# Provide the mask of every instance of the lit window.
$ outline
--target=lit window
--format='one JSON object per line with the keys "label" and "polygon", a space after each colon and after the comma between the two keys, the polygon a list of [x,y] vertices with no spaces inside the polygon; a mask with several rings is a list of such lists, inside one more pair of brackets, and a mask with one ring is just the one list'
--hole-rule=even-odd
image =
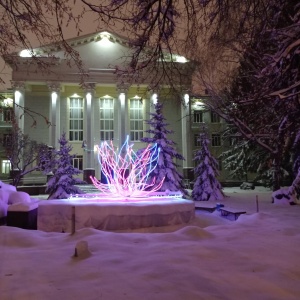
{"label": "lit window", "polygon": [[212,134],[212,144],[211,142],[212,147],[216,147],[221,146],[221,138],[220,134]]}
{"label": "lit window", "polygon": [[79,169],[79,170],[83,170],[83,156],[81,155],[75,155],[77,156],[73,158],[72,163],[73,167]]}
{"label": "lit window", "polygon": [[194,110],[193,118],[193,122],[196,123],[202,123],[203,121],[203,112],[199,110]]}
{"label": "lit window", "polygon": [[143,139],[143,134],[144,114],[144,104],[142,99],[138,98],[133,98],[135,99],[130,99],[130,137],[131,141],[137,141],[141,140],[142,137]]}
{"label": "lit window", "polygon": [[11,122],[11,120],[12,122],[13,112],[12,108],[2,108],[0,111],[0,121],[5,122]]}
{"label": "lit window", "polygon": [[81,98],[70,98],[69,122],[69,140],[72,141],[82,141],[83,139],[83,99]]}
{"label": "lit window", "polygon": [[1,170],[2,172],[0,173],[5,174],[9,174],[11,169],[11,164],[9,160],[2,160],[2,166]]}
{"label": "lit window", "polygon": [[100,140],[103,141],[113,140],[114,136],[114,99],[110,98],[104,98],[100,99]]}

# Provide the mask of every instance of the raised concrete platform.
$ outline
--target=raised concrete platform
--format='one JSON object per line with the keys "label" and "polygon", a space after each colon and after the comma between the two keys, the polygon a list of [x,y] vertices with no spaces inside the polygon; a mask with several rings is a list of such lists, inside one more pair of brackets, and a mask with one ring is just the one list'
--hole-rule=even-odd
{"label": "raised concrete platform", "polygon": [[116,200],[108,198],[100,199],[94,198],[90,199],[86,198],[78,198],[58,200],[44,200],[39,203],[37,229],[49,232],[71,232],[75,229],[76,230],[87,227],[103,230],[113,231],[131,229],[166,226],[180,224],[189,222],[194,218],[195,208],[193,201],[171,197],[150,197],[152,198]]}

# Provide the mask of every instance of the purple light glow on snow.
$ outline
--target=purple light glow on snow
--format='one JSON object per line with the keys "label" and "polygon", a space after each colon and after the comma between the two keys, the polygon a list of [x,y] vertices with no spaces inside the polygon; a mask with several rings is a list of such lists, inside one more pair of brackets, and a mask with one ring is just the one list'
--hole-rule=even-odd
{"label": "purple light glow on snow", "polygon": [[103,193],[107,195],[121,197],[144,197],[159,190],[163,183],[164,179],[156,185],[156,180],[155,176],[149,183],[149,175],[156,167],[159,154],[159,149],[155,143],[153,146],[148,145],[139,156],[137,155],[133,149],[133,145],[129,145],[127,137],[118,154],[114,149],[113,143],[104,142],[97,148],[98,152],[98,158],[101,165],[102,172],[107,180],[107,184],[101,183],[94,177],[90,177],[95,187],[99,189]]}

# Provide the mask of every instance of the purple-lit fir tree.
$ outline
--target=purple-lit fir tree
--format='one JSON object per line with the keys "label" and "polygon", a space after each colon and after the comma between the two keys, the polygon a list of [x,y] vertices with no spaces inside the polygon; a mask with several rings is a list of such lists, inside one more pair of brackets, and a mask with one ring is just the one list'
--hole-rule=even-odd
{"label": "purple-lit fir tree", "polygon": [[198,140],[200,143],[201,147],[195,154],[194,160],[199,164],[194,168],[195,177],[196,179],[193,187],[192,194],[192,199],[195,201],[203,201],[214,200],[218,201],[223,199],[224,195],[222,189],[222,187],[217,178],[219,174],[218,169],[218,163],[214,157],[211,154],[208,147],[209,141],[207,134],[205,130],[199,134]]}
{"label": "purple-lit fir tree", "polygon": [[167,129],[168,124],[164,121],[166,120],[162,113],[163,104],[159,103],[154,105],[155,109],[155,113],[150,113],[151,119],[145,122],[150,125],[150,129],[145,131],[152,136],[142,138],[141,141],[148,143],[156,143],[159,149],[159,156],[156,168],[152,171],[148,178],[148,182],[150,182],[155,178],[157,183],[164,181],[160,191],[180,191],[186,194],[182,181],[183,181],[183,176],[179,173],[177,169],[178,165],[174,161],[175,159],[184,160],[184,157],[175,150],[174,147],[176,145],[174,141],[168,139],[166,135],[174,133],[172,131]]}
{"label": "purple-lit fir tree", "polygon": [[66,138],[66,133],[64,132],[59,140],[60,148],[59,150],[54,150],[54,156],[52,169],[53,175],[48,182],[46,191],[49,195],[48,199],[61,199],[68,198],[70,194],[79,194],[84,193],[75,185],[78,184],[84,183],[81,179],[72,177],[80,174],[82,172],[78,169],[73,167],[72,160],[75,156],[70,154],[72,147],[68,144],[68,140]]}

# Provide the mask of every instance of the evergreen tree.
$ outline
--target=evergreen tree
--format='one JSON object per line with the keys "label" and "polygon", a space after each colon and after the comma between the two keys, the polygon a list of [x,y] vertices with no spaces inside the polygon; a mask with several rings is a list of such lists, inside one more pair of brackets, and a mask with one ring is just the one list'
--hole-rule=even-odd
{"label": "evergreen tree", "polygon": [[262,148],[258,147],[258,145],[251,141],[245,139],[238,135],[233,138],[231,135],[231,149],[225,151],[219,156],[222,158],[224,169],[230,170],[229,177],[234,178],[241,180],[248,181],[248,173],[257,173],[258,175],[255,179],[255,181],[262,180],[266,177],[270,170],[270,158],[269,153]]}
{"label": "evergreen tree", "polygon": [[206,132],[201,132],[197,140],[200,142],[201,147],[195,154],[194,160],[199,163],[194,169],[195,174],[196,178],[193,189],[192,194],[193,200],[198,201],[218,200],[222,200],[224,196],[221,185],[216,177],[219,175],[218,169],[218,164],[215,158],[211,154],[208,147],[209,141]]}
{"label": "evergreen tree", "polygon": [[157,103],[155,106],[155,113],[150,113],[151,119],[145,122],[150,125],[150,129],[146,131],[148,133],[153,136],[141,138],[141,141],[148,143],[156,143],[159,149],[159,156],[156,168],[153,170],[149,176],[148,181],[151,182],[155,176],[157,183],[165,180],[160,190],[161,191],[180,191],[186,194],[183,184],[183,176],[179,173],[177,169],[178,165],[174,161],[175,159],[184,160],[184,157],[175,150],[174,147],[176,145],[174,141],[168,139],[166,135],[174,133],[166,128],[169,124],[166,123],[164,117],[162,113],[163,104]]}
{"label": "evergreen tree", "polygon": [[66,198],[71,194],[79,194],[83,193],[79,188],[74,185],[84,183],[82,180],[72,177],[80,174],[82,172],[78,169],[73,167],[72,160],[76,155],[69,155],[72,148],[68,143],[68,141],[66,138],[66,133],[64,132],[59,140],[60,148],[59,150],[54,150],[55,157],[53,160],[54,165],[52,167],[53,176],[48,180],[46,192],[50,193],[48,199],[62,199]]}

